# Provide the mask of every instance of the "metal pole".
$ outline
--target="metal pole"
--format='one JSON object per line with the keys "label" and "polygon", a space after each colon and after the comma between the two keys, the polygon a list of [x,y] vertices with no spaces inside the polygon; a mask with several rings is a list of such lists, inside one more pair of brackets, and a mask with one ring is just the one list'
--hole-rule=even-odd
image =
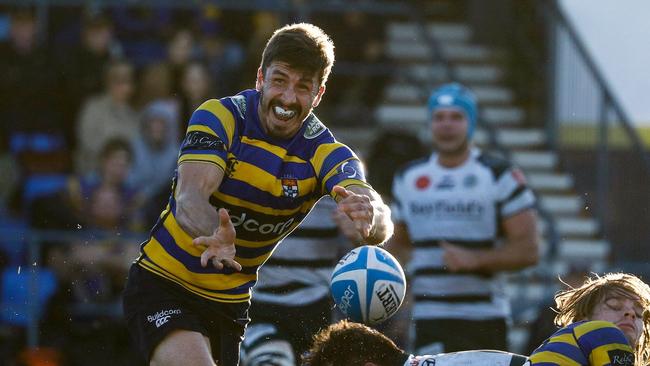
{"label": "metal pole", "polygon": [[28,321],[27,328],[27,345],[31,348],[37,347],[39,343],[39,290],[39,272],[40,254],[39,245],[40,237],[31,234],[27,240],[29,259],[28,267],[29,285],[27,297],[28,301],[27,310],[27,317]]}
{"label": "metal pole", "polygon": [[607,113],[609,105],[609,100],[607,99],[605,94],[603,94],[600,109],[599,121],[598,148],[597,182],[598,213],[603,234],[606,240],[607,236],[606,209],[608,205],[608,196],[607,192],[608,188],[608,167],[609,163],[608,152],[609,148],[608,143],[608,124]]}

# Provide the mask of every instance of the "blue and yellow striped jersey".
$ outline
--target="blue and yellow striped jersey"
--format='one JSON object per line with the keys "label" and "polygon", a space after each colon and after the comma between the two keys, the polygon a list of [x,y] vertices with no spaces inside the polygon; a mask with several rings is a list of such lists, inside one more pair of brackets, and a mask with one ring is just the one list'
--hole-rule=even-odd
{"label": "blue and yellow striped jersey", "polygon": [[635,361],[634,351],[630,346],[622,331],[612,323],[604,321],[581,321],[566,326],[555,333],[533,352],[530,358],[530,365],[539,366],[551,366],[555,365],[570,366],[603,366],[608,365],[633,366]]}
{"label": "blue and yellow striped jersey", "polygon": [[298,133],[289,140],[272,139],[263,133],[258,115],[259,92],[247,89],[234,97],[208,100],[193,113],[179,155],[178,163],[189,162],[202,162],[215,164],[225,171],[224,178],[218,190],[211,195],[210,202],[215,208],[223,207],[227,209],[237,232],[236,245],[236,259],[243,267],[240,273],[228,268],[218,270],[211,266],[204,268],[200,265],[201,250],[191,246],[192,238],[181,229],[175,218],[175,201],[173,195],[147,241],[143,243],[138,263],[146,269],[178,284],[190,291],[205,298],[222,302],[243,302],[249,300],[251,287],[256,283],[258,268],[269,258],[277,244],[299,224],[322,195],[332,194],[333,186],[367,185],[361,163],[351,149],[336,140],[328,129],[312,113],[306,120]]}

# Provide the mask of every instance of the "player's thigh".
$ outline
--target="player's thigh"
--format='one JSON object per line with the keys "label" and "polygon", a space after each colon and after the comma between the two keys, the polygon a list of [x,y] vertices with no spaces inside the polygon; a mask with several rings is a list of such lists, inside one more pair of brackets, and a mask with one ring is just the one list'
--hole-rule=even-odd
{"label": "player's thigh", "polygon": [[150,366],[179,366],[183,365],[212,366],[216,364],[213,361],[209,344],[209,339],[199,332],[183,330],[176,330],[169,333],[154,349],[151,357]]}

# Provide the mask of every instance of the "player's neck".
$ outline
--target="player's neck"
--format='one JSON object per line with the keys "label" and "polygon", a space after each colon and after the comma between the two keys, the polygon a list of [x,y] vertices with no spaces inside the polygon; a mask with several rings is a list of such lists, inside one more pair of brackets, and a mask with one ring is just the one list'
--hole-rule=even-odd
{"label": "player's neck", "polygon": [[438,152],[438,164],[444,167],[449,168],[454,168],[459,166],[463,164],[469,158],[471,150],[468,145],[464,149],[456,151],[450,152],[449,151],[445,152]]}

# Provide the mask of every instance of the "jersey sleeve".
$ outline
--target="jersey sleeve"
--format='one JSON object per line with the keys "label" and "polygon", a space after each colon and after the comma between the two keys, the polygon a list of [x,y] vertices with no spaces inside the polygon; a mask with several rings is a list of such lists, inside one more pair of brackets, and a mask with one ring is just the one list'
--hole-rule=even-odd
{"label": "jersey sleeve", "polygon": [[357,185],[373,189],[366,181],[364,166],[359,159],[350,148],[343,144],[338,142],[321,144],[316,150],[311,160],[313,166],[317,175],[323,193],[332,195],[332,197],[336,198],[332,191],[335,185],[346,187]]}
{"label": "jersey sleeve", "polygon": [[192,114],[185,137],[181,145],[178,161],[179,165],[184,162],[205,162],[214,164],[226,170],[227,152],[231,145],[235,127],[235,119],[233,113],[227,108],[218,99],[212,99],[205,102]]}
{"label": "jersey sleeve", "polygon": [[590,365],[612,365],[633,366],[635,359],[634,353],[622,331],[612,323],[603,321],[591,321],[580,325],[573,330],[581,348],[588,354]]}
{"label": "jersey sleeve", "polygon": [[532,191],[528,186],[523,172],[518,168],[509,166],[497,178],[497,199],[500,209],[500,215],[505,218],[512,216],[526,209],[534,207],[536,201],[535,196]]}

